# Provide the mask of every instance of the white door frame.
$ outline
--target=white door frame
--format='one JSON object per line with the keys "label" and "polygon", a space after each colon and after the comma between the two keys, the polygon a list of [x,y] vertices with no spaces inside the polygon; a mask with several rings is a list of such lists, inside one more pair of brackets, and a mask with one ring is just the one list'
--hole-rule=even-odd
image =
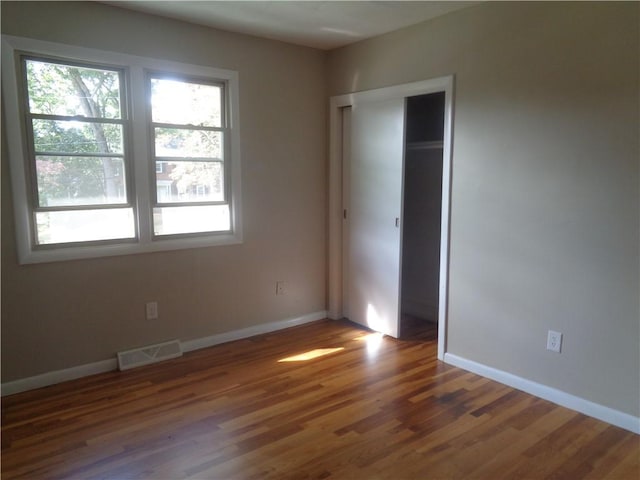
{"label": "white door frame", "polygon": [[453,100],[454,77],[451,75],[427,80],[331,97],[329,111],[330,116],[329,201],[328,229],[329,233],[328,246],[328,318],[337,319],[343,318],[342,243],[343,207],[342,150],[342,108],[362,102],[375,101],[441,92],[445,92],[445,105],[442,182],[441,235],[440,246],[439,300],[438,321],[438,359],[443,361],[446,348],[448,301],[449,242],[450,224],[452,141]]}

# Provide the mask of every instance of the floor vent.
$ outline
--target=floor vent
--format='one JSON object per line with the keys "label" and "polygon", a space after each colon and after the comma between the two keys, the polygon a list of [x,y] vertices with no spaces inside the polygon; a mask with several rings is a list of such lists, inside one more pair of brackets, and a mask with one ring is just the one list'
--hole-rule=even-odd
{"label": "floor vent", "polygon": [[163,343],[146,346],[117,353],[119,369],[124,370],[182,356],[181,344],[177,339]]}

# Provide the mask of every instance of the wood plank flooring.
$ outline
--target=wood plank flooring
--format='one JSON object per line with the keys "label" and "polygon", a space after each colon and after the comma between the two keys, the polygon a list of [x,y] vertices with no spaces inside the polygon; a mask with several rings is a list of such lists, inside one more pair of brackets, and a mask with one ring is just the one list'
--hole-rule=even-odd
{"label": "wood plank flooring", "polygon": [[193,352],[178,359],[129,371],[102,374],[4,398],[2,402],[2,478],[49,479],[386,479],[640,479],[640,436],[612,426],[437,361],[435,331],[426,332],[420,339],[400,341],[371,334],[350,323],[326,320]]}

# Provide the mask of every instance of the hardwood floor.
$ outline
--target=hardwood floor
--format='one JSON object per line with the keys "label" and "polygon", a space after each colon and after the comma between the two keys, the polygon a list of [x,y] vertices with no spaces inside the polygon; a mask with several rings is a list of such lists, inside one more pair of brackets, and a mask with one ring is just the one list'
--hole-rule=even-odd
{"label": "hardwood floor", "polygon": [[407,342],[373,335],[349,323],[327,320],[193,352],[174,360],[129,371],[102,374],[4,398],[2,402],[2,478],[145,479],[351,479],[543,479],[639,479],[640,436],[574,412],[437,361],[435,335]]}

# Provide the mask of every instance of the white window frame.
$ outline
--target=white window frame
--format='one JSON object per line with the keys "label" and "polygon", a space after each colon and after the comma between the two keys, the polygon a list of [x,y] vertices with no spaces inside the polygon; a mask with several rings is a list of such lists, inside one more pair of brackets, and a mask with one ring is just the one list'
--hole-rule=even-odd
{"label": "white window frame", "polygon": [[[241,169],[239,119],[239,80],[237,72],[210,67],[149,58],[11,36],[2,35],[2,101],[5,109],[7,141],[13,197],[18,257],[21,264],[47,262],[182,249],[242,243]],[[32,243],[32,212],[29,199],[30,189],[27,142],[18,84],[20,79],[18,54],[56,57],[62,60],[110,65],[125,69],[131,112],[131,145],[133,196],[130,201],[135,205],[138,237],[133,240],[92,243],[88,242],[39,247]],[[152,219],[155,179],[148,173],[155,170],[152,159],[148,125],[148,114],[145,82],[148,71],[173,73],[179,75],[203,77],[225,82],[228,103],[229,145],[228,168],[230,221],[231,231],[154,237]]]}

